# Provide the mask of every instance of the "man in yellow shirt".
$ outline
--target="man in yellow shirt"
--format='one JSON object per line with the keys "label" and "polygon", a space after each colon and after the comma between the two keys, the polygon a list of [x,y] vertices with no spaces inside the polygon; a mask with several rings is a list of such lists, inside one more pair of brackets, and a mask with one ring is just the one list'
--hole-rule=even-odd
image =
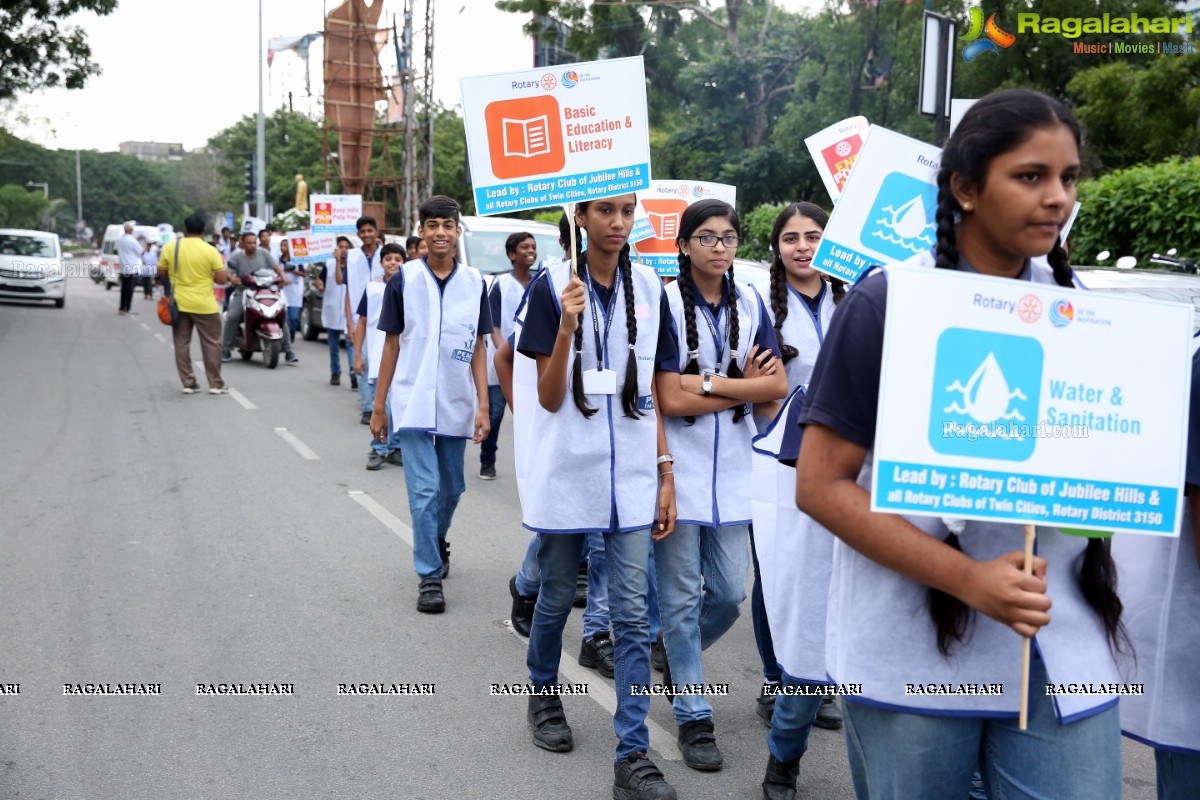
{"label": "man in yellow shirt", "polygon": [[229,390],[221,378],[221,340],[222,328],[220,314],[213,290],[213,284],[226,285],[228,276],[218,250],[203,240],[205,217],[197,211],[185,220],[185,237],[176,243],[163,245],[158,265],[159,276],[168,278],[179,312],[173,328],[173,337],[177,369],[185,394],[193,394],[199,391],[190,356],[190,344],[193,327],[198,332],[210,395],[226,394]]}

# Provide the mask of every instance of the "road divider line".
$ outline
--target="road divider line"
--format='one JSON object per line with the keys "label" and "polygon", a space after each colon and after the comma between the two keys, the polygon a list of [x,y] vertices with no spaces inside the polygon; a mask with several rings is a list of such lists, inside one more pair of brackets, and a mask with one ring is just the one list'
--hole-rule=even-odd
{"label": "road divider line", "polygon": [[311,449],[285,427],[276,427],[274,432],[278,435],[306,460],[318,460],[320,457]]}
{"label": "road divider line", "polygon": [[145,323],[144,322],[140,322],[140,327],[147,331],[151,330],[149,326]]}
{"label": "road divider line", "polygon": [[[560,659],[559,669],[560,677],[564,683],[575,684],[588,684],[588,697],[593,700],[610,715],[615,715],[617,706],[616,689],[595,672],[578,665],[577,656],[563,650]],[[648,729],[651,748],[657,751],[662,758],[671,761],[682,761],[682,755],[674,736],[648,716],[645,721]],[[519,635],[512,626],[511,620],[505,620],[505,627],[525,645],[528,641]],[[651,673],[651,681],[653,684],[653,667]]]}
{"label": "road divider line", "polygon": [[258,407],[245,396],[235,388],[230,387],[229,394],[235,401],[245,409],[249,411],[257,410]]}
{"label": "road divider line", "polygon": [[412,529],[404,523],[374,499],[364,492],[357,490],[352,490],[348,492],[349,497],[360,505],[411,548],[413,547]]}
{"label": "road divider line", "polygon": [[166,343],[166,340],[161,333],[155,333],[154,336],[157,340],[161,342]]}

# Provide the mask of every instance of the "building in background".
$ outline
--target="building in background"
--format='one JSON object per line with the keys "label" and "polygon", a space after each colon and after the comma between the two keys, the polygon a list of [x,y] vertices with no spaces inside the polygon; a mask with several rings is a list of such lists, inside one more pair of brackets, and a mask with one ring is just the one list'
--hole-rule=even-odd
{"label": "building in background", "polygon": [[131,141],[119,143],[119,152],[123,154],[132,155],[143,161],[165,162],[183,160],[184,150],[182,143],[142,142]]}

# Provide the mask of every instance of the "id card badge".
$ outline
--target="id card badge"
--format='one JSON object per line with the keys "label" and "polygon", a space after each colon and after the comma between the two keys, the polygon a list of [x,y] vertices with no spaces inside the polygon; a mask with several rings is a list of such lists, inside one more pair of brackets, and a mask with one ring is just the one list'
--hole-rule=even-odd
{"label": "id card badge", "polygon": [[616,391],[616,370],[597,370],[587,370],[583,372],[583,385],[584,393],[588,395],[614,395]]}

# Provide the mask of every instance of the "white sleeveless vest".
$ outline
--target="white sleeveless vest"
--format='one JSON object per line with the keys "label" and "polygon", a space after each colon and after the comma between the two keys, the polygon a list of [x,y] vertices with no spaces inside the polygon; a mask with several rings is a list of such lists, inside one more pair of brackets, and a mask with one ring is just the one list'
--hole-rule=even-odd
{"label": "white sleeveless vest", "polygon": [[377,382],[382,356],[383,346],[386,334],[378,330],[378,323],[382,309],[382,302],[386,287],[386,282],[374,280],[366,285],[365,290],[367,299],[366,346],[366,356],[367,380],[373,384]]}
{"label": "white sleeveless vest", "polygon": [[[660,322],[661,281],[652,269],[635,263],[631,275],[623,273],[620,280],[633,280],[638,392],[638,406],[645,415],[636,419],[625,417],[621,401],[628,351],[624,287],[618,286],[613,293],[613,315],[607,338],[604,368],[616,371],[617,390],[615,395],[587,395],[588,403],[599,411],[587,420],[576,407],[571,392],[571,376],[576,355],[573,348],[567,362],[567,390],[557,413],[548,412],[535,398],[531,426],[537,437],[537,458],[529,458],[526,489],[523,494],[523,515],[525,527],[541,533],[568,533],[617,530],[630,531],[650,528],[656,517],[658,483],[656,466],[657,446],[656,410],[652,401],[652,383]],[[586,303],[582,322],[583,368],[594,369],[598,359],[591,321],[595,312],[603,335],[606,314],[597,301]],[[543,270],[535,280],[548,280],[555,299],[570,279],[570,263]]]}
{"label": "white sleeveless vest", "polygon": [[336,261],[331,259],[327,264],[322,303],[322,326],[329,330],[345,331],[345,309],[346,285],[336,283],[335,277]]}
{"label": "white sleeveless vest", "polygon": [[392,279],[402,281],[405,321],[392,385],[390,402],[395,430],[413,430],[454,438],[473,438],[474,420],[478,405],[471,363],[477,340],[483,279],[478,270],[458,262],[443,291],[439,292],[438,282],[424,262],[420,259],[407,262]]}
{"label": "white sleeveless vest", "polygon": [[349,312],[351,317],[349,321],[352,331],[358,320],[357,309],[367,283],[378,278],[382,277],[381,255],[382,243],[376,247],[370,261],[360,249],[350,249],[346,255],[345,282],[350,307]]}
{"label": "white sleeveless vest", "polygon": [[[787,423],[787,405],[756,440],[752,478],[753,530],[763,592],[777,662],[785,674],[793,679],[813,683],[827,683],[825,656],[825,620],[832,566],[834,535],[796,507],[796,468],[779,463],[773,454],[759,452],[759,441],[769,439],[773,426]],[[807,386],[835,307],[830,288],[826,284],[815,316],[801,295],[788,286],[788,315],[782,328],[783,341],[797,349],[799,354],[786,365],[790,402],[803,403],[803,396],[795,394],[795,389]],[[774,326],[774,313],[764,297],[768,323]]]}
{"label": "white sleeveless vest", "polygon": [[[953,643],[949,658],[940,654],[927,604],[928,588],[865,557],[837,538],[835,542],[826,631],[826,658],[830,676],[838,683],[860,683],[864,694],[850,699],[895,710],[929,715],[1016,716],[1019,708],[1021,638],[1008,627],[974,610],[965,641]],[[1059,532],[1056,528],[1037,526],[1035,552],[1047,561],[1048,596],[1052,599],[1051,621],[1033,640],[1052,683],[1109,686],[1122,682],[1101,620],[1084,599],[1074,572],[1089,540]],[[969,520],[959,538],[962,551],[979,562],[1024,549],[1023,525]],[[1057,719],[1064,724],[1107,710],[1118,701],[1115,692],[1095,694],[1060,694],[1053,697]],[[906,684],[1003,684],[1003,695],[956,695],[906,694]],[[902,515],[910,524],[943,541],[950,533],[940,518]],[[934,258],[927,252],[885,269],[933,268]],[[1036,283],[1055,283],[1049,267],[1034,260],[1029,278]],[[870,492],[874,455],[870,451],[856,482]],[[1031,686],[1031,691],[1045,694],[1045,686]]]}
{"label": "white sleeveless vest", "polygon": [[[733,423],[734,408],[696,416],[694,424],[688,425],[683,417],[664,417],[664,426],[670,450],[675,458],[674,466],[678,522],[714,527],[746,524],[751,521],[751,441],[756,431],[751,415],[747,414],[737,425]],[[700,371],[717,370],[723,373],[728,365],[732,348],[737,350],[739,368],[744,369],[759,326],[766,323],[760,318],[758,296],[747,284],[737,281],[739,336],[736,347],[724,346],[719,365],[716,344],[707,320],[704,301],[697,301],[695,309]],[[688,363],[686,327],[683,304],[678,282],[672,282],[665,290],[679,339],[679,362],[682,369]],[[721,338],[725,335],[728,309],[724,305],[713,323]]]}
{"label": "white sleeveless vest", "polygon": [[[498,284],[501,297],[501,305],[500,318],[492,320],[493,326],[500,329],[501,340],[507,340],[512,333],[514,326],[514,317],[527,288],[509,272],[494,276],[489,287],[489,294]],[[489,386],[499,386],[499,381],[494,362],[496,351],[490,330],[486,338],[488,349],[488,378]],[[537,275],[536,271],[531,273],[531,281]]]}
{"label": "white sleeveless vest", "polygon": [[1191,518],[1186,500],[1179,538],[1116,533],[1111,551],[1119,569],[1119,583],[1124,609],[1123,618],[1134,647],[1137,660],[1122,658],[1122,667],[1132,673],[1131,681],[1145,685],[1145,695],[1121,698],[1121,721],[1124,734],[1150,745],[1200,756],[1200,653],[1200,573],[1195,550],[1196,521]]}

